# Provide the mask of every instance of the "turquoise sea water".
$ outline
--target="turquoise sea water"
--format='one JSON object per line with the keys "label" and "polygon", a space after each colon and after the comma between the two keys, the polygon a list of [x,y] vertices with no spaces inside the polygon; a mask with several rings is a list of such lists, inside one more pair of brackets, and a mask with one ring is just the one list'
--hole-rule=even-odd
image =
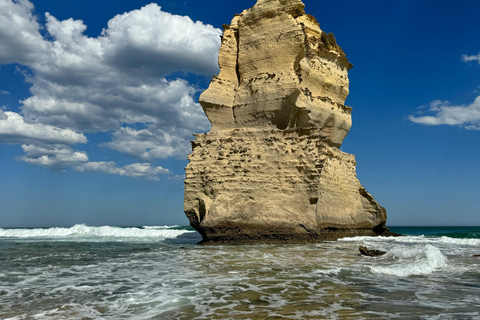
{"label": "turquoise sea water", "polygon": [[[0,319],[480,319],[480,257],[472,257],[480,252],[480,227],[391,227],[392,231],[407,235],[399,238],[371,237],[346,238],[338,241],[303,245],[203,246],[195,244],[201,237],[189,227],[169,226],[126,228],[77,225],[69,228],[25,229],[0,229]],[[359,256],[358,247],[363,245],[387,251],[386,255],[374,258]]]}

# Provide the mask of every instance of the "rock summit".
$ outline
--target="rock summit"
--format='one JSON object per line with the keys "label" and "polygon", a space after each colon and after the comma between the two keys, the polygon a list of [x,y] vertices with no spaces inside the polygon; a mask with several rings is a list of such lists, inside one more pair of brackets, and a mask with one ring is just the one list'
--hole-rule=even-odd
{"label": "rock summit", "polygon": [[254,243],[258,242],[289,243],[317,242],[358,235],[385,235],[390,232],[385,228],[386,212],[365,189],[356,177],[355,156],[338,150],[351,127],[351,108],[343,104],[349,93],[348,71],[352,66],[333,35],[322,30],[314,17],[305,13],[301,0],[259,0],[253,7],[235,16],[230,25],[225,25],[219,56],[220,74],[212,79],[209,87],[200,97],[200,103],[212,125],[210,132],[196,135],[186,169],[184,210],[191,224],[203,237],[203,243]]}

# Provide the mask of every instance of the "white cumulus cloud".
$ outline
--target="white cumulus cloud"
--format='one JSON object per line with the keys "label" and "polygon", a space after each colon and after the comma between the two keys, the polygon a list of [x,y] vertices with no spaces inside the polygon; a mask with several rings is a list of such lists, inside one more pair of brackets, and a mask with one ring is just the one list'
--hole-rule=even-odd
{"label": "white cumulus cloud", "polygon": [[85,135],[81,133],[78,133],[70,129],[64,129],[40,123],[29,123],[25,121],[24,117],[17,113],[9,111],[4,111],[0,109],[0,142],[5,143],[49,143],[58,144],[58,143],[70,145],[81,143],[87,143],[87,139]]}
{"label": "white cumulus cloud", "polygon": [[174,156],[178,154],[186,154],[188,151],[187,146],[188,148],[187,142],[173,132],[166,132],[152,125],[145,129],[137,130],[130,128],[121,128],[113,134],[113,140],[103,145],[128,155],[132,155],[147,161],[155,159],[163,159]]}
{"label": "white cumulus cloud", "polygon": [[106,49],[105,56],[107,61],[123,70],[132,70],[159,75],[165,75],[175,71],[195,72],[195,73],[211,75],[212,70],[218,69],[217,61],[210,58],[218,55],[219,39],[221,31],[198,21],[194,23],[189,17],[174,15],[162,11],[158,4],[152,3],[140,9],[116,16],[108,22],[108,28],[104,29],[102,41]]}
{"label": "white cumulus cloud", "polygon": [[0,0],[0,63],[7,64],[17,62],[23,64],[28,64],[38,60],[38,57],[44,54],[48,49],[48,45],[38,31],[40,27],[36,17],[33,13],[33,4],[27,0],[17,0],[13,1],[7,0]]}
{"label": "white cumulus cloud", "polygon": [[[31,85],[31,96],[21,102],[20,112],[5,111],[0,116],[0,143],[17,143],[45,148],[45,144],[62,145],[69,148],[78,143],[87,143],[87,135],[101,132],[106,133],[107,139],[99,144],[134,158],[149,162],[170,157],[185,157],[189,149],[189,142],[192,132],[208,131],[210,124],[196,99],[200,89],[186,80],[189,73],[209,76],[219,71],[217,62],[221,30],[198,21],[194,22],[189,17],[175,15],[165,12],[155,3],[113,17],[98,37],[90,37],[85,34],[87,27],[81,20],[68,19],[61,21],[47,12],[44,20],[33,14],[34,6],[29,0],[0,0],[0,63],[17,63],[23,65],[22,72]],[[60,168],[71,161],[72,165],[81,160],[82,151],[72,150],[71,154],[44,154],[33,158],[28,152],[23,160],[29,163]],[[116,170],[126,176],[136,177],[134,169],[123,167]],[[49,36],[45,39],[40,32],[42,28]],[[180,76],[174,78],[166,78],[173,73]],[[103,164],[98,168],[112,165]],[[38,22],[46,21],[45,26]]]}
{"label": "white cumulus cloud", "polygon": [[19,159],[30,164],[46,167],[61,171],[66,169],[67,167],[87,162],[89,158],[84,151],[75,151],[70,148],[63,145],[50,145],[46,146],[26,145],[21,145],[26,154]]}
{"label": "white cumulus cloud", "polygon": [[162,174],[168,174],[172,173],[168,169],[153,166],[148,163],[134,163],[119,168],[113,161],[107,162],[91,162],[86,152],[82,151],[76,151],[69,147],[64,145],[58,144],[40,146],[34,145],[28,145],[24,144],[22,147],[26,154],[18,159],[33,165],[48,167],[54,170],[62,171],[67,169],[68,167],[72,167],[76,170],[82,172],[97,172],[137,178],[143,178],[149,180],[156,181],[160,180],[158,176]]}

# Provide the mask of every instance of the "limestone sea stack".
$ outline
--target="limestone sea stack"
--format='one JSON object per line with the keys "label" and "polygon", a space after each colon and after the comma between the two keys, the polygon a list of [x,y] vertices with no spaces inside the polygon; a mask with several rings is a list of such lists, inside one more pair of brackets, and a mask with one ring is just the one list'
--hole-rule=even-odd
{"label": "limestone sea stack", "polygon": [[338,150],[351,127],[351,108],[343,104],[349,93],[348,71],[352,66],[333,35],[324,33],[314,17],[304,13],[304,4],[299,0],[259,0],[253,7],[235,16],[230,25],[225,25],[219,57],[220,74],[212,79],[209,87],[200,97],[200,103],[212,125],[210,132],[196,135],[186,169],[184,210],[191,224],[203,237],[203,243],[254,243],[258,242],[291,243],[317,242],[358,235],[386,235],[390,232],[385,228],[386,212],[365,189],[356,177],[355,156]]}

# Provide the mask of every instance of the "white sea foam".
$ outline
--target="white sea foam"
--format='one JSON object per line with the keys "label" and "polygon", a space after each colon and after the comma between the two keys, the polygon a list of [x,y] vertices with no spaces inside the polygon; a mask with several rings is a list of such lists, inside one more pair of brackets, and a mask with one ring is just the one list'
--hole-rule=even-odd
{"label": "white sea foam", "polygon": [[423,235],[413,236],[391,237],[370,237],[362,236],[358,237],[342,238],[337,241],[350,242],[364,241],[373,242],[383,242],[406,243],[431,244],[453,244],[457,245],[480,246],[480,239],[466,238],[452,238],[447,236],[437,237],[427,237]]}
{"label": "white sea foam", "polygon": [[442,236],[438,241],[443,243],[452,244],[466,245],[473,246],[480,246],[480,239],[473,239],[465,238],[461,239],[455,238],[451,238],[446,236]]}
{"label": "white sea foam", "polygon": [[388,265],[370,266],[371,272],[389,275],[402,277],[414,275],[427,275],[446,267],[448,262],[447,258],[443,255],[439,249],[434,246],[428,244],[421,247],[406,247],[400,246],[391,248],[387,256],[393,257],[397,261],[391,264],[391,260]]}
{"label": "white sea foam", "polygon": [[156,230],[161,229],[169,229],[181,227],[182,226],[176,225],[171,225],[169,226],[165,225],[163,226],[144,226],[141,228],[146,229],[152,229]]}
{"label": "white sea foam", "polygon": [[136,228],[137,227],[124,228],[108,226],[95,227],[82,224],[78,224],[68,228],[62,228],[58,227],[50,228],[20,229],[0,229],[0,238],[153,238],[158,239],[175,238],[182,234],[194,232],[195,231],[171,229],[175,227],[168,226],[164,226]]}
{"label": "white sea foam", "polygon": [[328,269],[318,269],[316,270],[311,274],[316,275],[338,275],[342,270],[342,268],[338,267],[334,267],[336,268]]}
{"label": "white sea foam", "polygon": [[[30,241],[2,239],[9,249],[0,254],[0,292],[2,304],[0,318],[13,320],[28,319],[42,320],[91,318],[108,320],[125,319],[145,320],[154,319],[251,319],[272,317],[294,319],[318,318],[341,319],[346,314],[353,319],[390,319],[431,318],[431,314],[442,314],[442,319],[478,319],[478,273],[471,272],[479,267],[477,259],[449,254],[456,245],[420,243],[373,242],[369,240],[354,242],[333,242],[314,245],[216,246],[187,246],[181,249],[184,244],[159,243],[152,246],[153,251],[132,250],[132,245],[119,246],[108,242],[84,246],[54,242],[44,247],[36,244],[45,240],[36,238]],[[389,252],[381,257],[363,257],[358,254],[358,246],[366,244]],[[451,271],[468,262],[471,268],[457,272]],[[158,232],[172,227],[157,227]],[[442,254],[448,254],[448,262]]]}

